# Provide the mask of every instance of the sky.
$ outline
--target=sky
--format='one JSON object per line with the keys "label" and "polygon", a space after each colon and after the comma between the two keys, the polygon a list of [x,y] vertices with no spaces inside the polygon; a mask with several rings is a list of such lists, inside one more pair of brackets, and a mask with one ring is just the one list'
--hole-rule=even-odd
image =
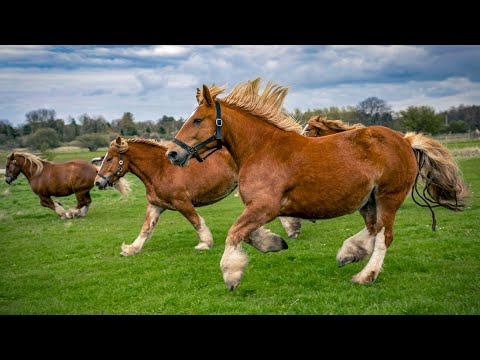
{"label": "sky", "polygon": [[368,97],[375,96],[386,101],[395,112],[411,106],[431,106],[439,112],[458,105],[480,105],[480,45],[474,45],[336,45],[185,45],[117,46],[0,45],[0,118],[15,126],[24,123],[26,112],[43,108],[54,109],[60,119],[77,118],[84,113],[94,116],[102,115],[108,121],[120,118],[124,112],[132,112],[136,121],[157,120],[164,115],[187,119],[196,106],[196,88],[204,85],[227,85],[226,96],[237,83],[261,77],[264,85],[269,81],[290,88],[283,106],[289,111],[314,109],[332,106],[354,106]]}

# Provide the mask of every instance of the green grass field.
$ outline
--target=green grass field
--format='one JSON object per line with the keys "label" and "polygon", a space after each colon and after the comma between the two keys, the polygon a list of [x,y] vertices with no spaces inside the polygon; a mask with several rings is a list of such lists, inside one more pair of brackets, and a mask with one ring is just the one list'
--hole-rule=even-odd
{"label": "green grass field", "polygon": [[[52,210],[42,207],[23,174],[9,187],[0,174],[0,247],[2,254],[0,265],[0,314],[412,314],[480,314],[480,198],[480,158],[468,158],[459,161],[466,180],[473,192],[472,206],[462,213],[436,208],[438,230],[432,233],[430,211],[415,205],[409,197],[399,211],[395,222],[395,239],[385,258],[384,269],[374,284],[365,286],[350,283],[350,278],[364,267],[364,262],[337,268],[335,253],[345,239],[359,231],[364,225],[359,213],[330,220],[304,223],[301,235],[295,240],[288,240],[278,218],[266,226],[287,239],[289,250],[264,254],[245,244],[250,261],[240,286],[234,291],[227,291],[219,266],[227,230],[244,209],[241,200],[232,195],[215,204],[198,209],[214,235],[215,245],[211,251],[201,252],[194,250],[197,240],[196,233],[186,219],[177,212],[167,211],[162,215],[152,238],[141,253],[133,257],[122,257],[119,252],[122,242],[130,243],[137,237],[144,220],[146,202],[143,184],[131,173],[125,177],[133,183],[132,195],[125,200],[113,188],[102,192],[95,188],[91,193],[93,202],[85,219],[61,220]],[[104,154],[105,150],[95,153],[83,152],[57,155],[53,161],[65,161],[71,158],[89,159]],[[60,198],[67,207],[75,206],[75,197]],[[4,160],[7,151],[0,154]]]}

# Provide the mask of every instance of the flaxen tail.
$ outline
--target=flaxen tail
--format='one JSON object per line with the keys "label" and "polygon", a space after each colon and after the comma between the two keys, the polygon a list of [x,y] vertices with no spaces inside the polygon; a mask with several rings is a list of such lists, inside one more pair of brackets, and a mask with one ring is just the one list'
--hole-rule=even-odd
{"label": "flaxen tail", "polygon": [[[411,145],[416,156],[419,170],[412,192],[412,196],[415,202],[420,205],[414,198],[414,192],[424,200],[429,208],[441,206],[451,210],[462,211],[468,204],[470,192],[467,186],[462,179],[459,167],[455,160],[448,150],[440,143],[422,134],[418,134],[414,132],[405,133],[405,138]],[[417,185],[419,177],[424,185],[423,196],[418,192]],[[432,209],[432,214],[434,221],[431,229],[435,230],[435,219]]]}

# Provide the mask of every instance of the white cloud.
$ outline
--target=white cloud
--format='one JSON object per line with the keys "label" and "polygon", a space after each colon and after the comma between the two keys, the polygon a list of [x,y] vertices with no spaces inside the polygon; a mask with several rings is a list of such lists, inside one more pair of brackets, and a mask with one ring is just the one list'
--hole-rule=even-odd
{"label": "white cloud", "polygon": [[195,89],[203,84],[228,85],[226,94],[239,82],[261,77],[265,83],[269,80],[290,88],[285,104],[288,110],[315,108],[330,106],[354,106],[369,96],[376,96],[385,100],[396,110],[412,105],[430,105],[440,110],[461,104],[480,104],[479,78],[480,47],[363,46],[236,45],[232,46],[211,46],[156,45],[152,46],[0,46],[0,119],[6,118],[15,123],[23,122],[25,112],[48,105],[56,110],[59,116],[78,115],[82,113],[103,114],[107,119],[118,118],[125,111],[132,111],[138,120],[155,119],[163,115],[188,116],[195,106]]}
{"label": "white cloud", "polygon": [[[465,78],[453,77],[444,80],[436,81],[411,81],[404,83],[383,83],[343,84],[335,86],[315,89],[304,89],[299,91],[291,90],[285,101],[285,106],[290,112],[297,108],[303,110],[335,106],[355,106],[361,101],[371,96],[375,96],[388,102],[396,112],[411,106],[419,106],[423,105],[432,106],[438,111],[446,110],[452,106],[457,106],[461,104],[480,104],[480,83],[473,82]],[[443,96],[436,96],[443,93],[447,94]]]}

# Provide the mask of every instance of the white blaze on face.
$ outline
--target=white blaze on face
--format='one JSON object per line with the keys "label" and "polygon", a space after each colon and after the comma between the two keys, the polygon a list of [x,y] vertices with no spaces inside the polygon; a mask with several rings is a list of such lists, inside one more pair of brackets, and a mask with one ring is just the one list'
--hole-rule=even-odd
{"label": "white blaze on face", "polygon": [[301,133],[301,135],[305,135],[307,127],[308,127],[308,124],[306,124]]}
{"label": "white blaze on face", "polygon": [[106,153],[100,166],[100,168],[102,168],[105,161],[107,157],[108,153],[108,150],[107,153]]}

